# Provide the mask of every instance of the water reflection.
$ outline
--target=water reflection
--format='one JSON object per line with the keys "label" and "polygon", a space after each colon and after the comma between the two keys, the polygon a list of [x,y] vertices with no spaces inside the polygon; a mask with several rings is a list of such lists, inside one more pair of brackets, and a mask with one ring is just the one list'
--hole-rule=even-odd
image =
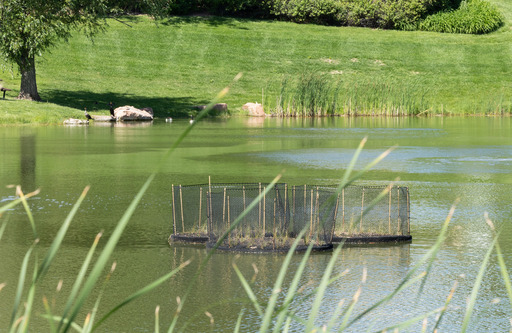
{"label": "water reflection", "polygon": [[36,134],[29,134],[20,136],[20,174],[21,186],[23,191],[31,191],[36,189]]}
{"label": "water reflection", "polygon": [[110,127],[121,128],[125,127],[136,128],[144,128],[149,127],[153,125],[153,121],[110,121],[104,122],[106,121],[101,121],[99,122],[93,122],[93,126],[98,127]]}

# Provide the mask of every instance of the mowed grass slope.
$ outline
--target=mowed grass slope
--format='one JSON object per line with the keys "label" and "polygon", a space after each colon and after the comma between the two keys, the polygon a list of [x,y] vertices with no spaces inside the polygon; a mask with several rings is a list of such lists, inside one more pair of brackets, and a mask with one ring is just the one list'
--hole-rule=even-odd
{"label": "mowed grass slope", "polygon": [[244,74],[224,99],[232,113],[236,114],[245,102],[262,102],[262,92],[267,106],[272,107],[283,78],[295,78],[304,73],[323,73],[337,81],[341,80],[343,90],[383,85],[406,95],[413,90],[424,97],[426,105],[424,114],[481,114],[510,112],[512,95],[512,32],[511,28],[512,4],[502,0],[492,0],[499,6],[506,18],[506,25],[497,32],[487,35],[467,35],[375,30],[363,28],[330,27],[289,23],[206,17],[173,18],[157,24],[147,17],[126,17],[120,21],[108,20],[107,30],[92,41],[77,33],[68,43],[63,42],[37,59],[38,88],[44,103],[35,103],[15,100],[19,86],[19,76],[12,77],[8,71],[0,72],[4,87],[12,88],[5,101],[0,101],[0,123],[21,123],[25,122],[58,123],[68,117],[81,117],[85,106],[93,114],[108,114],[107,103],[111,101],[118,105],[149,106],[154,108],[156,117],[186,116],[194,105],[207,103],[240,72]]}

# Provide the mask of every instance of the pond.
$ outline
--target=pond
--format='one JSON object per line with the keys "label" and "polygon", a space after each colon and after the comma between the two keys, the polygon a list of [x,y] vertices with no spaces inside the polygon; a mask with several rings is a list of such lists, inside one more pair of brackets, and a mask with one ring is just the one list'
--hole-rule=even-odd
{"label": "pond", "polygon": [[[493,233],[485,223],[484,211],[501,230],[500,239],[508,267],[512,267],[512,208],[512,118],[462,117],[446,118],[418,118],[228,119],[200,122],[164,164],[128,225],[113,256],[117,267],[106,287],[100,307],[100,316],[138,289],[192,258],[192,263],[161,287],[129,305],[105,322],[99,331],[150,331],[154,329],[154,310],[159,304],[161,328],[166,330],[176,309],[177,296],[182,298],[194,273],[207,253],[203,246],[169,246],[167,239],[172,229],[171,186],[213,182],[268,182],[281,173],[283,182],[294,184],[335,184],[339,181],[361,139],[367,135],[368,141],[357,165],[357,171],[389,147],[397,146],[392,153],[363,177],[359,184],[382,185],[399,178],[398,184],[409,187],[411,199],[411,225],[412,243],[389,246],[344,247],[336,263],[335,273],[350,271],[330,286],[321,306],[318,325],[327,320],[342,298],[347,305],[361,284],[362,292],[354,313],[359,313],[394,290],[410,269],[433,245],[452,204],[460,197],[446,239],[426,283],[424,291],[418,295],[419,286],[413,286],[353,325],[351,331],[381,329],[443,306],[455,281],[459,283],[449,309],[441,324],[442,332],[460,331],[466,303],[482,260],[493,239]],[[70,228],[55,263],[42,283],[44,292],[37,294],[37,314],[44,313],[41,300],[44,293],[57,309],[62,309],[80,266],[97,233],[103,230],[103,245],[141,186],[158,165],[164,154],[188,125],[187,121],[107,126],[93,124],[87,127],[0,127],[0,204],[14,199],[14,190],[5,185],[21,184],[26,193],[40,187],[41,193],[30,200],[40,239],[41,250],[47,248],[82,191],[89,184],[91,188]],[[250,305],[232,266],[235,261],[248,280],[254,275],[253,264],[258,268],[253,290],[262,302],[268,297],[285,256],[276,254],[237,254],[218,252],[211,259],[187,299],[178,324],[187,332],[218,332],[233,331],[241,307],[246,307],[241,331],[250,332],[257,330],[259,318]],[[0,283],[7,283],[0,296],[0,333],[8,326],[22,259],[33,240],[30,222],[19,206],[2,217],[8,224],[0,244]],[[499,271],[496,258],[492,257],[480,291],[470,331],[509,331],[511,308]],[[333,253],[319,253],[309,259],[302,282],[306,291],[313,290]],[[312,298],[294,304],[300,317],[307,318]],[[292,260],[288,282],[302,257],[297,254]],[[44,318],[34,316],[35,327],[48,327]],[[55,291],[61,279],[63,283],[61,292]],[[368,274],[366,283],[361,283],[364,271]],[[428,324],[433,327],[436,318],[430,318]],[[302,331],[297,323],[292,330]],[[91,308],[95,299],[87,301]],[[421,329],[421,322],[412,331]]]}

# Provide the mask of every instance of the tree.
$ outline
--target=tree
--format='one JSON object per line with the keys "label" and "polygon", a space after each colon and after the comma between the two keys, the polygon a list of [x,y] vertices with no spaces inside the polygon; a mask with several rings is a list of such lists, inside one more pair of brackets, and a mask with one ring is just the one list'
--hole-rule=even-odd
{"label": "tree", "polygon": [[36,77],[35,56],[41,54],[60,40],[67,40],[76,29],[82,29],[87,35],[91,36],[103,29],[107,10],[104,0],[0,0],[0,52],[8,62],[16,64],[21,75],[21,84],[18,99],[40,100],[37,88]]}

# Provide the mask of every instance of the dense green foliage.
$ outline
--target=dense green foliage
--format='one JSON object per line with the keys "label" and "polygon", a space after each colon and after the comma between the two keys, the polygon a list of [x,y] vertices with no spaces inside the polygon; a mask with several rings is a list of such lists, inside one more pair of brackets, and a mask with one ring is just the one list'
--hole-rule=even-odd
{"label": "dense green foliage", "polygon": [[399,0],[391,1],[379,0],[375,1],[355,0],[322,0],[318,1],[298,0],[275,0],[272,7],[272,13],[277,16],[287,18],[293,21],[300,22],[311,22],[315,23],[347,26],[358,26],[380,28],[401,28],[411,26],[421,18],[431,11],[431,3],[437,7],[444,7],[441,1],[419,0]]}
{"label": "dense green foliage", "polygon": [[430,31],[450,33],[483,34],[491,32],[496,30],[503,25],[504,20],[503,16],[495,6],[483,0],[468,0],[461,3],[461,5],[457,10],[437,13],[426,18],[419,26],[421,30]]}
{"label": "dense green foliage", "polygon": [[[207,14],[259,18],[275,18],[295,22],[342,26],[355,26],[390,29],[402,29],[415,30],[420,22],[428,16],[427,22],[420,24],[423,30],[450,32],[469,31],[469,33],[485,33],[494,31],[503,23],[496,8],[481,0],[467,4],[458,0],[377,0],[373,1],[361,0],[271,0],[258,1],[254,0],[159,0],[161,13],[171,15]],[[130,0],[109,0],[108,4],[113,12],[139,12],[146,13],[151,11],[147,3]],[[456,25],[452,29],[444,26]]]}

